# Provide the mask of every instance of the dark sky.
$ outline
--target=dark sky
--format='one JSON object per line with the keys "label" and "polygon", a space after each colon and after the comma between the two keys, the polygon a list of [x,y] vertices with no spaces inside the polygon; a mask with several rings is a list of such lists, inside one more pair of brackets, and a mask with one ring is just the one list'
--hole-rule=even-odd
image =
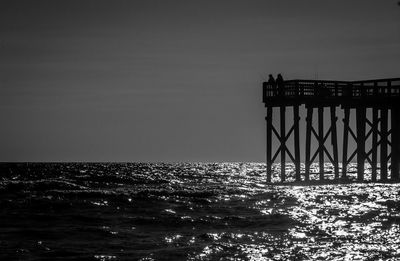
{"label": "dark sky", "polygon": [[297,78],[351,80],[392,77],[398,77],[400,72],[400,8],[395,1],[369,0],[358,1],[338,0],[331,1],[311,0],[304,1],[230,0],[202,0],[82,1],[35,1],[1,0],[0,6],[0,161],[263,161],[265,153],[265,110],[261,101],[261,83],[269,73],[282,73],[286,79]]}

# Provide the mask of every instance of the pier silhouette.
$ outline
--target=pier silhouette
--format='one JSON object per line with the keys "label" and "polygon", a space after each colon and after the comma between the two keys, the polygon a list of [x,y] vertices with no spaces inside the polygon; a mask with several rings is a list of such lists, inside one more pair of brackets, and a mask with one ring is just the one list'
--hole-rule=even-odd
{"label": "pier silhouette", "polygon": [[[365,181],[365,163],[368,162],[371,166],[371,181],[399,182],[400,172],[400,78],[389,78],[357,81],[297,80],[289,80],[279,84],[271,80],[263,83],[263,102],[267,110],[266,123],[266,164],[267,182],[271,182],[272,170],[272,165],[280,154],[281,169],[280,181],[284,182],[288,176],[285,172],[286,156],[295,164],[295,181],[310,181],[310,165],[318,159],[319,166],[324,166],[325,155],[333,165],[334,179],[338,181],[347,180],[347,167],[355,158],[357,163],[357,181]],[[300,120],[299,107],[304,105],[306,110],[305,126],[305,149],[304,153],[305,165],[304,172],[301,171]],[[339,172],[339,159],[337,115],[338,108],[343,111],[343,134],[341,160],[343,170]],[[293,124],[287,131],[286,124],[286,111],[287,107],[292,107],[293,117]],[[329,127],[326,132],[324,126],[324,109],[329,109]],[[273,124],[274,109],[279,110],[279,128]],[[325,178],[324,167],[319,167],[319,180],[323,182]],[[354,151],[349,151],[349,139],[354,139],[355,147]],[[274,138],[280,143],[274,152],[272,142]],[[289,138],[293,138],[293,149],[289,148],[288,142]],[[314,109],[317,113],[317,120],[313,121]],[[378,178],[378,161],[380,165],[380,174]],[[367,109],[371,110],[371,116],[367,115]],[[330,137],[331,146],[326,146]],[[367,140],[371,145],[366,149]],[[355,113],[355,117],[350,117],[351,113]],[[316,144],[311,141],[313,136]],[[351,123],[355,118],[355,124]],[[316,147],[315,151],[311,150]]]}

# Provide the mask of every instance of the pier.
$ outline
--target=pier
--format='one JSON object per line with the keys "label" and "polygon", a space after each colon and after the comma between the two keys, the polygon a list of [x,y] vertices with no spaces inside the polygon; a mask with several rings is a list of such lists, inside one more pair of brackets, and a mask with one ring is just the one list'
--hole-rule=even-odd
{"label": "pier", "polygon": [[[266,164],[267,182],[271,182],[272,172],[272,165],[280,155],[281,172],[279,181],[283,182],[287,179],[285,168],[288,158],[295,165],[295,181],[310,181],[310,165],[315,162],[319,162],[319,180],[325,180],[324,166],[326,157],[333,166],[334,180],[347,180],[347,168],[350,162],[357,161],[357,181],[364,181],[364,166],[367,161],[371,166],[371,181],[398,182],[400,177],[400,78],[356,81],[299,80],[291,80],[285,81],[279,86],[267,82],[263,82],[263,102],[266,108]],[[338,110],[342,110],[341,114],[343,123],[341,127],[342,140],[339,140],[338,129]],[[304,124],[301,124],[300,109],[304,104],[306,115]],[[292,114],[293,123],[287,126],[287,111],[290,107]],[[305,143],[304,150],[300,145],[300,133],[305,136]],[[325,119],[324,110],[329,110],[329,119]],[[303,152],[304,170],[301,170],[301,158]],[[279,118],[279,127],[273,123]],[[305,125],[305,130],[301,131],[301,125]],[[274,138],[278,145],[273,147]],[[341,147],[341,156],[339,159],[339,147]],[[380,170],[378,174],[378,163],[380,163]],[[339,165],[340,161],[342,166],[340,171]],[[294,142],[288,142],[290,138]],[[324,127],[328,122],[328,126]]]}

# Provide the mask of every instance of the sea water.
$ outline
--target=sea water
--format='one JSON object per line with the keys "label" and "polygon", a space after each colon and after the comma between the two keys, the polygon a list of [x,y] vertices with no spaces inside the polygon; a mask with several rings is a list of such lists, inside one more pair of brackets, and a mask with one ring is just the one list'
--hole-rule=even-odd
{"label": "sea water", "polygon": [[[320,185],[266,185],[265,164],[251,163],[183,163],[175,164],[125,163],[20,163],[16,164],[0,164],[0,260],[379,260],[400,260],[400,184],[359,183]],[[280,165],[274,165],[274,177],[279,177]],[[293,173],[293,166],[288,165],[287,173]],[[318,166],[314,166],[313,173],[318,176]],[[354,174],[350,167],[350,176]]]}

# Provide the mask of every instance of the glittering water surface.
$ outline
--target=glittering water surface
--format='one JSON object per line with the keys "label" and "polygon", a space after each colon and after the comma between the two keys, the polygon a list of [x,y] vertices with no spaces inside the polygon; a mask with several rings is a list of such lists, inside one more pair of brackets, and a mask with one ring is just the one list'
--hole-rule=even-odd
{"label": "glittering water surface", "polygon": [[[400,260],[400,185],[371,183],[355,184],[299,186],[287,185],[265,185],[265,164],[243,163],[207,164],[0,164],[0,260],[75,260],[287,260]],[[273,167],[278,177],[279,165]],[[287,173],[294,172],[289,165]]]}

